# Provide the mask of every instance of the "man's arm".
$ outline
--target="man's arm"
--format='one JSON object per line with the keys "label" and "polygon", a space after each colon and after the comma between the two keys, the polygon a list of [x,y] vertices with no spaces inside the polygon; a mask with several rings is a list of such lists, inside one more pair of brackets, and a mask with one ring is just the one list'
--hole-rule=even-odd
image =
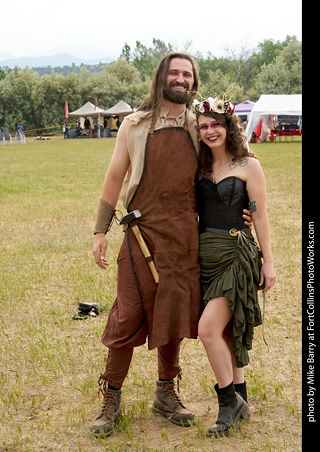
{"label": "man's arm", "polygon": [[[100,197],[101,199],[115,208],[117,204],[120,194],[124,178],[129,167],[130,161],[127,146],[127,141],[128,129],[130,125],[130,120],[125,120],[121,125],[117,136],[116,143],[112,158],[104,180]],[[107,265],[105,257],[107,246],[107,241],[104,233],[99,232],[95,234],[93,250],[95,261],[101,268],[105,269]]]}

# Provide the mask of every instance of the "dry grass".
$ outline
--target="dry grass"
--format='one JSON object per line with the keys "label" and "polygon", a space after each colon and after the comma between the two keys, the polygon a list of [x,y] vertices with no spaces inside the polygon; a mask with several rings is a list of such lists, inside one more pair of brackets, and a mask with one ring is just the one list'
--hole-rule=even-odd
{"label": "dry grass", "polygon": [[[92,233],[98,197],[106,168],[114,145],[114,139],[88,140],[64,140],[59,137],[45,142],[28,140],[26,146],[1,146],[0,161],[1,213],[0,224],[1,268],[0,291],[1,306],[0,319],[1,360],[0,415],[0,452],[40,451],[44,452],[161,451],[221,451],[228,452],[301,451],[301,155],[301,142],[267,143],[253,146],[265,170],[268,187],[269,213],[278,283],[267,296],[265,331],[268,347],[264,344],[260,327],[256,331],[250,363],[246,370],[250,404],[252,408],[251,421],[228,439],[207,439],[203,432],[216,420],[217,402],[213,387],[215,382],[200,341],[184,341],[181,358],[184,373],[180,395],[182,399],[197,415],[197,425],[186,430],[150,413],[157,375],[155,351],[149,352],[145,346],[136,349],[132,365],[123,389],[124,419],[117,435],[105,440],[90,439],[89,427],[102,402],[97,396],[97,379],[105,365],[106,351],[100,340],[115,293],[116,255],[123,234],[115,225],[109,237],[109,268],[105,273],[94,264],[92,256]],[[71,317],[76,311],[78,301],[99,302],[104,311],[95,319],[74,322]]]}

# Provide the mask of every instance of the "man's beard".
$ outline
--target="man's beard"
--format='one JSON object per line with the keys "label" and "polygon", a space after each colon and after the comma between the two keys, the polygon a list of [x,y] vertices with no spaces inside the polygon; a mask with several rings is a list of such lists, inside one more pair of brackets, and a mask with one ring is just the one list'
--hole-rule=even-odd
{"label": "man's beard", "polygon": [[[178,104],[185,104],[189,103],[192,99],[192,95],[188,92],[188,86],[184,84],[174,83],[173,84],[169,84],[169,86],[164,87],[163,92],[163,98],[173,103]],[[172,88],[174,86],[184,86],[187,90],[187,91],[181,92],[174,91]]]}

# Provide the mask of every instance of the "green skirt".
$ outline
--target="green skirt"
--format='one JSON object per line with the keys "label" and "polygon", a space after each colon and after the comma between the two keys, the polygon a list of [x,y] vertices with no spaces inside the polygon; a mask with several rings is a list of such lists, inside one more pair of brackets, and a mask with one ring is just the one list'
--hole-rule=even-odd
{"label": "green skirt", "polygon": [[249,363],[249,356],[248,352],[252,347],[254,327],[262,324],[261,310],[258,301],[258,288],[262,263],[259,250],[249,229],[243,229],[235,237],[212,232],[205,232],[200,235],[200,241],[199,258],[201,270],[201,285],[203,301],[205,306],[210,299],[222,296],[228,298],[229,306],[234,315],[233,320],[233,337],[232,348],[236,358],[238,367],[243,367]]}

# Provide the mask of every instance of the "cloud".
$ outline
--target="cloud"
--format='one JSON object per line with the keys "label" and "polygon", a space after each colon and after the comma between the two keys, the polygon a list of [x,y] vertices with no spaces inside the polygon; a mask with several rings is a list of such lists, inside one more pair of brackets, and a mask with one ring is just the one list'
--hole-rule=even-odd
{"label": "cloud", "polygon": [[85,56],[118,57],[125,42],[133,48],[137,40],[146,45],[152,45],[152,37],[174,44],[181,50],[187,42],[192,42],[191,52],[201,51],[205,56],[209,50],[216,56],[222,56],[226,47],[235,49],[245,43],[250,47],[254,47],[265,39],[284,40],[287,35],[296,35],[298,39],[302,39],[302,0],[282,0],[275,6],[253,0],[242,2],[231,0],[227,3],[208,0],[197,2],[188,0],[178,5],[169,0],[151,4],[149,0],[125,0],[111,3],[104,0],[68,2],[57,0],[53,3],[38,3],[38,0],[31,0],[27,3],[16,0],[13,8],[7,1],[1,8],[2,21],[0,31],[0,37],[2,44],[2,51],[19,56],[48,54],[49,49],[72,53],[77,56]]}

